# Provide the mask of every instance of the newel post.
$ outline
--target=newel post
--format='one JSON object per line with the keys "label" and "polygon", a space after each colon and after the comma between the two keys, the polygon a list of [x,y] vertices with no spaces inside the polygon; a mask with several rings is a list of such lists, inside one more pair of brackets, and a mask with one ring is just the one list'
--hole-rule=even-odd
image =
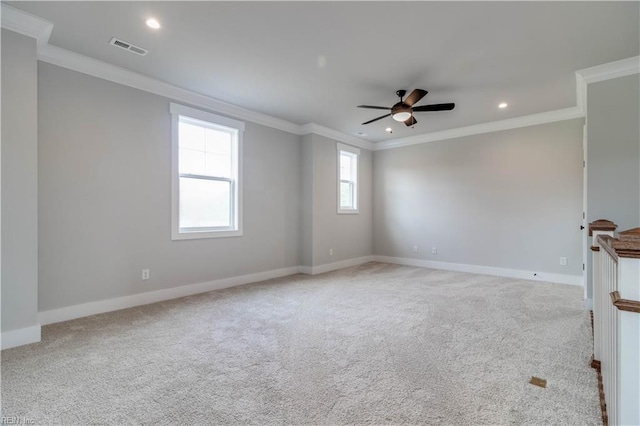
{"label": "newel post", "polygon": [[616,229],[617,225],[609,220],[599,219],[589,224],[589,234],[592,238],[592,244],[591,248],[592,256],[592,260],[591,264],[592,270],[592,287],[591,292],[593,300],[593,314],[594,356],[594,360],[599,361],[601,358],[600,325],[601,327],[600,317],[603,311],[602,307],[602,303],[609,303],[602,298],[600,293],[600,258],[600,244],[598,240],[598,235],[607,235],[613,237]]}

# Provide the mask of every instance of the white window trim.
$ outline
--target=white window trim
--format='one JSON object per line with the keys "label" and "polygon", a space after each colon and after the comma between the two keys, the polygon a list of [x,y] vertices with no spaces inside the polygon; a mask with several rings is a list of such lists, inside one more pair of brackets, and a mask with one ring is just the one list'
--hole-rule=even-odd
{"label": "white window trim", "polygon": [[[360,171],[360,149],[345,144],[337,143],[337,152],[336,156],[337,160],[336,176],[337,184],[336,186],[337,190],[336,194],[337,198],[337,214],[359,214],[359,193]],[[357,173],[354,194],[354,199],[356,207],[355,209],[346,209],[341,207],[340,202],[340,154],[342,150],[357,155]]]}
{"label": "white window trim", "polygon": [[[201,239],[208,238],[235,237],[243,235],[243,187],[242,183],[243,169],[243,133],[246,125],[242,122],[197,109],[174,103],[170,103],[171,124],[171,240]],[[237,156],[237,180],[234,186],[237,198],[236,219],[236,229],[232,230],[196,230],[189,232],[180,232],[179,225],[179,165],[178,161],[179,139],[178,129],[180,116],[191,118],[208,122],[237,131],[238,138]]]}

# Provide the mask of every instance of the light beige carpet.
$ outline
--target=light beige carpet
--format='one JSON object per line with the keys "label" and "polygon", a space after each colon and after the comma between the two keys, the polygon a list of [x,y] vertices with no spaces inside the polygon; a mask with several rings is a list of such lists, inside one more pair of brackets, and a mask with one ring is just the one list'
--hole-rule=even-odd
{"label": "light beige carpet", "polygon": [[[582,308],[582,289],[578,287],[375,263],[312,277],[298,275],[43,327],[43,342],[2,352],[2,415],[31,418],[38,424],[294,424],[448,424],[455,425],[506,424],[600,424],[596,374],[588,365],[592,345],[588,315]],[[546,390],[527,383],[532,375],[548,380]]]}

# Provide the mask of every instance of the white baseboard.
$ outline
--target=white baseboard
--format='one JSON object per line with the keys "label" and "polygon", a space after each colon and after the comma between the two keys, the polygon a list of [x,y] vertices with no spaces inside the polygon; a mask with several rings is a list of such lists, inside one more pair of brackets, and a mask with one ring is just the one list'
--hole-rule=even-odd
{"label": "white baseboard", "polygon": [[463,264],[417,259],[392,257],[386,256],[373,256],[375,261],[380,262],[445,270],[514,278],[580,286],[584,285],[582,276],[567,275],[528,271],[476,265]]}
{"label": "white baseboard", "polygon": [[373,260],[373,256],[367,256],[313,267],[298,266],[227,278],[138,294],[93,302],[40,312],[38,316],[41,325],[45,325],[79,318],[158,302],[192,295],[261,281],[301,273],[313,275],[352,266],[363,264]]}
{"label": "white baseboard", "polygon": [[370,256],[365,256],[327,264],[315,266],[299,266],[299,272],[304,274],[313,275],[319,274],[336,270],[344,268],[349,267],[355,266],[374,261],[374,255],[368,255]]}
{"label": "white baseboard", "polygon": [[309,266],[302,266],[302,265],[298,267],[299,274],[300,273],[308,275],[313,275],[313,267]]}
{"label": "white baseboard", "polygon": [[149,292],[77,305],[40,312],[38,316],[41,325],[45,325],[83,317],[97,314],[119,310],[197,294],[266,280],[295,274],[299,272],[299,266],[292,267],[233,277]]}
{"label": "white baseboard", "polygon": [[[88,303],[40,312],[37,317],[41,325],[45,325],[74,319],[158,302],[261,281],[301,273],[314,275],[363,264],[372,261],[473,273],[533,280],[582,286],[582,277],[567,275],[540,273],[534,276],[534,272],[491,267],[414,259],[370,255],[317,266],[297,266],[199,283]],[[2,349],[40,341],[40,325],[34,327],[2,333]]]}
{"label": "white baseboard", "polygon": [[587,311],[593,310],[593,300],[588,298],[584,300],[584,304],[585,310],[589,310]]}
{"label": "white baseboard", "polygon": [[0,337],[2,350],[24,345],[40,342],[41,338],[41,326],[38,324],[33,326],[20,329],[2,332]]}

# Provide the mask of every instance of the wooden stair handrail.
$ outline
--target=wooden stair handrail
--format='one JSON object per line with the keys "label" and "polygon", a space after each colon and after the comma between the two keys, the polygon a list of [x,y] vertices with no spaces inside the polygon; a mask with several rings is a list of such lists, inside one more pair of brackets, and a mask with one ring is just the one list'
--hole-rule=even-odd
{"label": "wooden stair handrail", "polygon": [[634,228],[619,233],[617,238],[606,235],[599,235],[597,239],[600,246],[606,250],[616,261],[618,257],[631,258],[640,259],[640,228]]}
{"label": "wooden stair handrail", "polygon": [[629,312],[640,313],[640,301],[631,300],[629,299],[621,299],[618,290],[610,293],[613,305],[617,307],[620,310]]}

